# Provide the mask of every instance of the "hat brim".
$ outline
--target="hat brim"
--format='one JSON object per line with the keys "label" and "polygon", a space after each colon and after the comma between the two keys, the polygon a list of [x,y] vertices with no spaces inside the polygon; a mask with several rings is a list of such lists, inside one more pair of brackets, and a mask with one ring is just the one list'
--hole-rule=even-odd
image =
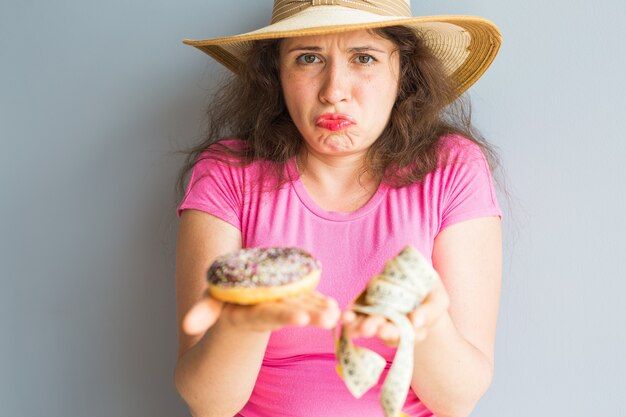
{"label": "hat brim", "polygon": [[[235,36],[203,40],[183,40],[185,44],[193,46],[206,53],[231,70],[237,73],[244,62],[246,52],[254,41],[344,32],[363,29],[372,29],[399,25],[409,27],[420,34],[434,55],[441,60],[446,71],[455,82],[457,94],[460,95],[478,80],[492,63],[499,50],[502,40],[500,32],[495,24],[485,18],[470,16],[438,16],[414,17],[380,16],[354,9],[337,6],[318,6],[309,8],[293,16],[255,31]],[[325,25],[320,22],[330,22]]]}

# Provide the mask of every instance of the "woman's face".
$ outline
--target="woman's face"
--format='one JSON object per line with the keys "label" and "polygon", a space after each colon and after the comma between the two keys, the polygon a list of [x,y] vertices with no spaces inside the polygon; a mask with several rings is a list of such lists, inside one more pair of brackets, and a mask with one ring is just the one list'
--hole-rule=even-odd
{"label": "woman's face", "polygon": [[304,138],[309,151],[323,155],[347,155],[364,154],[372,143],[379,137],[387,124],[397,95],[399,75],[399,55],[393,42],[370,32],[363,30],[345,33],[291,38],[282,41],[280,48],[280,78],[287,107],[293,121]]}

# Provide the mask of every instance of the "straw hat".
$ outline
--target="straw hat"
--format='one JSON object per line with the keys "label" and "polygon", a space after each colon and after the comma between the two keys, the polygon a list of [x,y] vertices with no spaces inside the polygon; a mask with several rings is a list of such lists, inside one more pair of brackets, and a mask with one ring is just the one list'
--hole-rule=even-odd
{"label": "straw hat", "polygon": [[246,51],[254,41],[259,40],[334,33],[399,25],[409,27],[420,33],[435,56],[441,60],[447,72],[456,82],[459,95],[469,88],[487,69],[495,57],[501,44],[501,36],[497,27],[485,18],[466,16],[426,16],[412,17],[411,12],[410,0],[275,0],[270,25],[255,31],[239,35],[205,40],[183,40],[184,43],[195,47],[208,54],[234,72],[242,65]]}

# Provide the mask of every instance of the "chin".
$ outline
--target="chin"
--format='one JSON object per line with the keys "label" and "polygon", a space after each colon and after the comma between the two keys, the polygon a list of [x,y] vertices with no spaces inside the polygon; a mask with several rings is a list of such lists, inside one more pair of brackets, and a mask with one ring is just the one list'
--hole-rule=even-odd
{"label": "chin", "polygon": [[351,151],[354,147],[354,142],[344,133],[333,133],[323,139],[323,143],[324,147],[330,149],[334,151]]}

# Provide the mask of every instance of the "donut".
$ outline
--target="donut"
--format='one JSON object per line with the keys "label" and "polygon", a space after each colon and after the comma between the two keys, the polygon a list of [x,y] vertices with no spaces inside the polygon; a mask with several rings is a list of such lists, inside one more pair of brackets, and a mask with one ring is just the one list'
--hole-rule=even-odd
{"label": "donut", "polygon": [[319,282],[321,271],[321,263],[303,249],[291,247],[272,247],[270,248],[251,248],[243,249],[216,258],[207,272],[208,285],[210,294],[215,298],[226,302],[246,305],[272,301],[300,294],[304,292],[313,290]]}

